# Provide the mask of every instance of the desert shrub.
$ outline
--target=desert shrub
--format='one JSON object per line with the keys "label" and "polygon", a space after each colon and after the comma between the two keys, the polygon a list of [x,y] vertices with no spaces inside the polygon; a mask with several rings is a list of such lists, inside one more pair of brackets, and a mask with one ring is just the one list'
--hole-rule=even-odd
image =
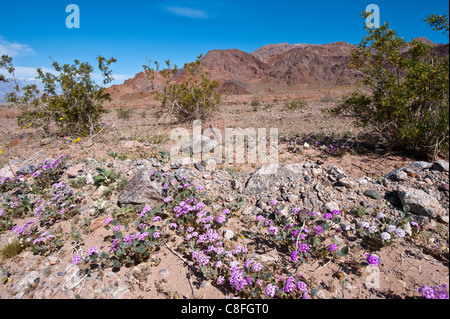
{"label": "desert shrub", "polygon": [[117,115],[118,118],[120,119],[129,120],[132,116],[135,110],[136,109],[132,108],[126,109],[121,106],[120,107],[116,109]]}
{"label": "desert shrub", "polygon": [[[448,56],[443,58],[436,55],[431,46],[416,40],[412,40],[408,43],[393,30],[389,28],[389,23],[385,23],[377,29],[367,29],[367,36],[363,38],[357,49],[352,53],[351,64],[356,68],[362,71],[364,75],[362,84],[371,94],[367,94],[362,91],[356,91],[345,97],[342,103],[329,110],[335,114],[349,114],[355,117],[358,124],[368,128],[382,137],[386,142],[409,151],[415,152],[418,157],[436,157],[439,152],[448,150],[449,124],[449,63]],[[438,22],[431,15],[426,21],[437,29]],[[404,52],[405,46],[409,46],[409,51]]]}
{"label": "desert shrub", "polygon": [[305,108],[309,105],[308,104],[303,98],[299,98],[295,100],[290,102],[286,102],[283,107],[284,109],[289,111],[300,110]]}
{"label": "desert shrub", "polygon": [[[182,70],[178,70],[176,66],[171,66],[170,61],[166,61],[167,68],[163,70],[159,70],[159,63],[155,60],[155,70],[149,65],[143,66],[146,73],[152,85],[152,88],[156,90],[156,99],[161,101],[163,107],[166,107],[169,114],[175,116],[179,122],[185,122],[189,123],[195,120],[206,120],[217,107],[221,100],[221,95],[214,90],[219,86],[219,82],[210,80],[207,72],[202,72],[201,61],[202,55],[198,55],[196,62],[187,63]],[[173,79],[177,74],[181,74],[179,78],[184,80],[179,84]]]}
{"label": "desert shrub", "polygon": [[44,73],[41,67],[37,69],[37,79],[42,81],[44,88],[42,93],[35,85],[29,85],[21,88],[15,80],[12,58],[4,55],[1,59],[0,68],[6,69],[13,78],[9,80],[1,79],[3,81],[10,81],[13,85],[14,91],[5,95],[7,102],[11,102],[12,106],[19,107],[22,111],[18,118],[18,126],[30,126],[41,127],[48,131],[50,123],[55,123],[61,134],[84,135],[90,134],[99,129],[99,119],[105,111],[101,106],[105,101],[110,100],[109,94],[105,92],[105,86],[113,80],[111,76],[112,72],[109,68],[110,64],[117,61],[113,58],[107,60],[99,55],[97,59],[99,69],[103,78],[103,86],[99,86],[93,79],[94,69],[89,63],[75,60],[73,65],[66,64],[62,65],[55,61],[51,64],[58,75],[48,72]]}

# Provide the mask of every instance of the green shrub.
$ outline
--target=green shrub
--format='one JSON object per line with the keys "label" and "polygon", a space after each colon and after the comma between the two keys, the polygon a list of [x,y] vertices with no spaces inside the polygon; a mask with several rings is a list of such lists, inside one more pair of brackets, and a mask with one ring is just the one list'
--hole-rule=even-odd
{"label": "green shrub", "polygon": [[297,98],[299,99],[290,102],[286,102],[283,107],[284,109],[289,111],[300,110],[306,108],[308,105],[307,101],[302,98]]}
{"label": "green shrub", "polygon": [[[364,75],[363,81],[364,89],[368,90],[370,94],[356,91],[345,97],[342,103],[329,111],[336,114],[348,114],[354,116],[358,124],[380,135],[387,142],[398,148],[414,152],[418,157],[429,158],[436,157],[440,151],[448,151],[449,125],[449,63],[448,56],[444,58],[437,56],[433,51],[432,47],[416,40],[412,40],[408,43],[393,30],[389,28],[389,23],[385,23],[377,29],[373,30],[366,28],[368,35],[364,37],[356,50],[352,53],[351,62],[354,67],[362,71]],[[426,21],[437,29],[435,20],[430,16]],[[407,44],[410,49],[407,53],[402,52]]]}
{"label": "green shrub", "polygon": [[[19,107],[22,111],[18,118],[18,126],[29,126],[41,127],[48,132],[50,123],[56,124],[61,134],[68,135],[88,135],[98,130],[99,126],[98,122],[102,114],[106,112],[102,107],[103,103],[111,98],[105,91],[105,86],[113,80],[111,76],[112,72],[109,68],[110,64],[117,61],[113,58],[107,60],[100,56],[96,59],[103,78],[103,87],[93,81],[94,69],[90,64],[76,60],[72,65],[67,64],[61,65],[55,60],[52,65],[58,76],[48,72],[44,73],[41,68],[37,68],[38,78],[44,85],[43,93],[34,85],[30,85],[20,88],[14,76],[14,69],[11,58],[5,55],[1,57],[0,67],[5,69],[11,74],[12,79],[7,81],[15,82],[14,91],[5,95],[6,101],[11,102],[12,106]],[[7,80],[4,78],[0,78],[1,82]]]}
{"label": "green shrub", "polygon": [[116,109],[117,115],[118,118],[120,119],[129,120],[132,116],[135,110],[136,109],[132,108],[126,109],[121,106],[120,107]]}
{"label": "green shrub", "polygon": [[172,68],[169,61],[166,61],[167,68],[163,70],[159,70],[159,63],[155,61],[155,69],[146,65],[143,66],[146,73],[152,85],[152,88],[156,90],[156,99],[161,101],[163,107],[167,108],[167,112],[176,117],[179,122],[185,122],[190,123],[196,120],[206,120],[218,106],[221,100],[221,96],[215,90],[219,85],[219,81],[211,81],[208,76],[208,73],[202,71],[201,62],[202,55],[198,55],[196,62],[187,63],[181,71],[180,69],[181,76],[184,80],[180,83],[172,80],[178,71],[176,65]]}

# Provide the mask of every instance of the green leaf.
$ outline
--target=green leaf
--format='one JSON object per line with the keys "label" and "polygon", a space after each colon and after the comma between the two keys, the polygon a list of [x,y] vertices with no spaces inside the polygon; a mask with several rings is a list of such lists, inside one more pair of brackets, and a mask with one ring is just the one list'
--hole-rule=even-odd
{"label": "green leaf", "polygon": [[349,248],[350,247],[347,246],[343,247],[340,251],[342,255],[347,256],[349,252]]}
{"label": "green leaf", "polygon": [[115,232],[115,234],[114,235],[116,239],[122,239],[123,237],[122,232]]}
{"label": "green leaf", "polygon": [[120,268],[122,265],[118,260],[114,260],[113,263],[113,267],[116,268]]}

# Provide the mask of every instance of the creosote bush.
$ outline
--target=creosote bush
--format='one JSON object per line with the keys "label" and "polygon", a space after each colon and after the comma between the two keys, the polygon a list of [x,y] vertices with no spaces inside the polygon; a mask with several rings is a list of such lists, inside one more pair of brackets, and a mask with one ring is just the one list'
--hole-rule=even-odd
{"label": "creosote bush", "polygon": [[160,101],[166,112],[174,116],[181,123],[185,122],[189,123],[195,120],[204,120],[208,118],[214,110],[216,110],[221,101],[221,95],[215,91],[220,82],[210,80],[207,72],[203,72],[201,64],[202,55],[198,55],[197,61],[185,64],[184,68],[179,71],[176,65],[172,67],[169,60],[166,61],[167,68],[160,71],[160,64],[156,61],[154,62],[155,66],[154,70],[150,65],[142,65],[153,88],[157,92],[156,99]]}
{"label": "creosote bush", "polygon": [[[344,98],[341,104],[329,110],[333,114],[349,114],[354,116],[359,124],[369,129],[383,138],[385,142],[415,153],[418,157],[427,158],[437,157],[441,152],[448,152],[449,139],[449,61],[448,57],[441,57],[436,54],[433,47],[417,40],[413,40],[408,43],[393,30],[389,28],[389,23],[385,23],[377,29],[369,29],[365,26],[367,33],[351,56],[351,64],[356,68],[362,71],[364,75],[362,85],[371,94],[366,94],[363,90],[354,92]],[[425,20],[437,30],[444,29],[448,35],[448,20],[446,16],[430,16]],[[403,52],[408,45],[409,52]]]}
{"label": "creosote bush", "polygon": [[41,127],[48,132],[51,124],[55,124],[58,128],[60,134],[66,135],[83,136],[93,133],[99,129],[99,121],[102,114],[106,112],[102,107],[103,103],[110,100],[109,94],[105,92],[105,86],[113,81],[109,66],[116,61],[114,58],[106,59],[100,55],[97,59],[99,69],[103,78],[103,86],[99,86],[93,79],[94,69],[89,63],[74,60],[74,64],[67,64],[61,65],[55,60],[52,64],[56,74],[45,72],[40,68],[36,70],[38,74],[37,79],[45,85],[42,92],[33,84],[21,88],[15,78],[14,73],[15,69],[10,57],[3,55],[0,60],[0,67],[7,70],[12,78],[1,77],[0,81],[9,82],[13,85],[14,91],[5,95],[6,102],[11,102],[13,107],[18,107],[21,111],[18,120],[18,126],[26,126]]}

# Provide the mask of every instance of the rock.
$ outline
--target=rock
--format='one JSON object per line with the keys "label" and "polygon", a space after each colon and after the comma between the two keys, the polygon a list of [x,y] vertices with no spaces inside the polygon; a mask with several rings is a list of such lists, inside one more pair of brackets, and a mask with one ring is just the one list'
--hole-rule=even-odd
{"label": "rock", "polygon": [[200,162],[196,162],[195,161],[194,166],[197,170],[202,171],[204,170],[204,168]]}
{"label": "rock", "polygon": [[388,178],[393,180],[400,181],[406,180],[408,179],[408,175],[404,170],[400,169],[396,169],[385,175],[385,178]]}
{"label": "rock", "polygon": [[441,160],[437,160],[439,161],[434,162],[432,168],[434,170],[435,170],[442,172],[449,172],[449,163],[447,161]]}
{"label": "rock", "polygon": [[179,163],[171,163],[170,165],[171,169],[179,169],[181,166],[181,164]]}
{"label": "rock", "polygon": [[121,285],[116,288],[117,289],[113,289],[110,291],[110,295],[111,295],[113,299],[123,299],[123,298],[126,294],[130,292],[130,290],[127,285]]}
{"label": "rock", "polygon": [[398,195],[403,206],[407,205],[409,208],[409,212],[419,215],[431,217],[435,217],[443,215],[444,210],[439,203],[437,199],[421,190],[403,187],[399,184],[397,191]]}
{"label": "rock", "polygon": [[249,215],[253,213],[254,209],[252,206],[249,206],[245,207],[242,211],[242,215]]}
{"label": "rock", "polygon": [[341,223],[340,225],[342,230],[345,231],[350,231],[355,229],[356,228],[352,225],[347,223]]}
{"label": "rock", "polygon": [[60,262],[60,259],[58,257],[54,256],[48,256],[47,258],[51,266],[52,264],[52,266]]}
{"label": "rock", "polygon": [[182,147],[184,155],[185,154],[191,154],[191,153],[195,155],[202,154],[206,154],[213,150],[219,145],[218,142],[212,139],[207,136],[201,135],[195,135]]}
{"label": "rock", "polygon": [[261,166],[247,181],[243,193],[249,195],[254,195],[264,193],[275,190],[281,186],[287,185],[289,183],[299,183],[304,171],[303,165],[299,164],[287,164],[285,165],[271,164]]}
{"label": "rock", "polygon": [[311,172],[313,176],[317,176],[321,174],[322,173],[322,169],[318,168],[313,168]]}
{"label": "rock", "polygon": [[224,238],[228,240],[232,240],[232,239],[235,235],[233,231],[231,230],[224,230],[223,235]]}
{"label": "rock", "polygon": [[345,187],[348,188],[355,188],[357,185],[357,183],[351,179],[349,178],[341,178],[340,180],[339,178],[339,183]]}
{"label": "rock", "polygon": [[288,195],[287,198],[288,201],[293,204],[297,203],[299,198],[298,197],[297,195]]}
{"label": "rock", "polygon": [[432,167],[432,164],[428,162],[422,161],[418,161],[411,163],[407,168],[406,166],[405,171],[408,173],[417,173],[421,171],[429,168]]}
{"label": "rock", "polygon": [[11,165],[7,165],[0,169],[0,177],[6,178],[10,178],[11,179],[16,177],[14,172],[20,168],[13,164],[9,164]]}
{"label": "rock", "polygon": [[31,287],[35,286],[39,283],[40,277],[40,273],[37,271],[32,271],[27,274],[14,285],[14,290],[19,293],[24,292],[31,286]]}
{"label": "rock", "polygon": [[440,185],[439,186],[439,190],[449,192],[449,184],[442,184]]}
{"label": "rock", "polygon": [[366,185],[368,184],[368,180],[365,178],[358,178],[360,179],[356,179],[356,183],[357,182],[361,185]]}
{"label": "rock", "polygon": [[330,202],[328,202],[324,204],[324,207],[327,211],[332,212],[334,210],[339,210],[340,212],[340,208],[338,204],[332,201]]}
{"label": "rock", "polygon": [[148,168],[144,168],[134,175],[121,192],[118,197],[118,206],[122,206],[130,204],[135,205],[145,205],[152,201],[161,201],[164,199],[162,193],[162,186],[159,182],[155,181],[151,181],[151,172]]}
{"label": "rock", "polygon": [[100,199],[105,191],[109,188],[103,185],[100,186],[99,186],[97,190],[93,193],[92,198],[94,200],[96,200]]}
{"label": "rock", "polygon": [[94,185],[95,183],[94,179],[92,174],[88,173],[86,176],[86,184],[89,185]]}
{"label": "rock", "polygon": [[307,149],[311,146],[306,142],[303,144],[304,148],[308,148]]}
{"label": "rock", "polygon": [[449,224],[449,216],[438,216],[438,221],[445,224]]}
{"label": "rock", "polygon": [[316,298],[321,299],[326,299],[326,298],[325,294],[323,290],[318,290],[316,296]]}
{"label": "rock", "polygon": [[73,178],[77,177],[79,172],[83,170],[83,164],[81,163],[79,164],[78,164],[69,168],[66,172],[69,177]]}
{"label": "rock", "polygon": [[98,229],[104,226],[105,224],[106,219],[111,216],[101,216],[92,221],[90,227],[90,231],[93,232]]}
{"label": "rock", "polygon": [[377,200],[382,198],[382,194],[376,190],[366,190],[364,193],[364,195],[370,198]]}
{"label": "rock", "polygon": [[31,173],[36,171],[36,167],[34,165],[30,164],[30,165],[25,166],[17,170],[16,173],[18,175],[27,175]]}
{"label": "rock", "polygon": [[126,149],[143,148],[144,146],[141,142],[137,141],[127,141],[122,144],[122,147]]}

